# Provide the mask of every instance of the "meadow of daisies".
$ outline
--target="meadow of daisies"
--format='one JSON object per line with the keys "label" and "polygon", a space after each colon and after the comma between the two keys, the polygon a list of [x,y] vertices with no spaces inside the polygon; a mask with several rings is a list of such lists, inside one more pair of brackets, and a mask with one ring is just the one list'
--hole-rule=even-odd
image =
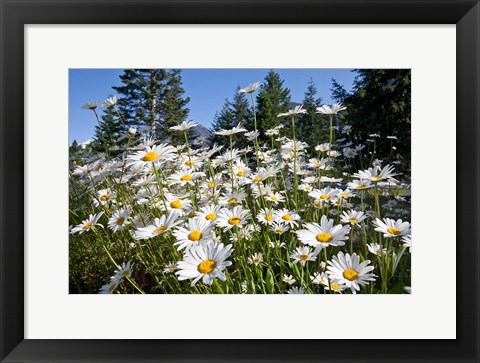
{"label": "meadow of daisies", "polygon": [[[370,135],[370,140],[352,140],[347,116],[339,127],[333,125],[333,118],[346,111],[341,104],[316,108],[330,121],[327,144],[309,145],[295,138],[295,127],[292,140],[281,135],[282,128],[295,125],[295,117],[307,111],[299,106],[278,115],[279,125],[265,132],[270,142],[261,144],[255,118],[255,130],[249,132],[241,126],[216,132],[229,141],[230,147],[211,146],[192,148],[187,131],[197,126],[193,121],[183,122],[172,129],[185,136],[185,145],[174,147],[164,140],[158,140],[133,128],[125,129],[125,147],[115,153],[97,153],[88,147],[79,155],[70,158],[69,253],[70,292],[79,293],[142,293],[182,294],[199,293],[232,294],[357,294],[409,293],[411,284],[410,170],[392,157],[384,160],[376,158],[375,145],[380,142],[395,143],[395,135]],[[246,138],[250,146],[239,150],[231,141],[236,133]],[[240,92],[253,93],[260,85],[255,82]],[[104,107],[115,107],[116,97],[105,100]],[[97,103],[88,107],[95,111]]]}

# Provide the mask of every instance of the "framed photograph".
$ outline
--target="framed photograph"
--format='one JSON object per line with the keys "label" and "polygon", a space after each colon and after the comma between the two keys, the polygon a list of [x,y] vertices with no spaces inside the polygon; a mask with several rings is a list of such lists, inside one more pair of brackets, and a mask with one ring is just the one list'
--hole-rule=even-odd
{"label": "framed photograph", "polygon": [[214,2],[208,1],[2,1],[1,78],[1,263],[0,358],[2,362],[145,361],[295,361],[478,362],[479,161],[480,11],[479,1],[343,1]]}

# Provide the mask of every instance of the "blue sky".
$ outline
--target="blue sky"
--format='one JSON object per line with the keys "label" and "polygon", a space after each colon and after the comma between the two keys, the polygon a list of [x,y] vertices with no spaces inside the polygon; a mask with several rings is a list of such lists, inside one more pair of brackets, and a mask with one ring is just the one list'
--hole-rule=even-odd
{"label": "blue sky", "polygon": [[[265,69],[184,69],[182,72],[183,86],[187,94],[191,99],[188,105],[190,112],[188,119],[195,121],[209,128],[215,113],[221,109],[226,98],[232,99],[237,86],[245,87],[254,82],[263,80],[269,70]],[[82,109],[82,105],[90,101],[102,101],[116,92],[111,87],[121,85],[119,76],[123,73],[123,69],[70,69],[69,74],[69,144],[75,139],[79,142],[83,142],[92,138],[96,120],[91,110]],[[301,102],[310,79],[314,81],[318,90],[317,96],[322,98],[323,102],[327,104],[332,104],[330,88],[332,77],[349,91],[352,86],[355,74],[348,69],[275,69],[284,81],[284,85],[290,89],[292,102]]]}

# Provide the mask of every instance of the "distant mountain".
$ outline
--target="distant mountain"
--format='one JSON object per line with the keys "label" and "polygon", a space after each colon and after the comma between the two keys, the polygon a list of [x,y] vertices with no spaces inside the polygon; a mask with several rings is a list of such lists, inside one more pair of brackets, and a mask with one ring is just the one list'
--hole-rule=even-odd
{"label": "distant mountain", "polygon": [[200,124],[197,125],[199,126],[197,126],[192,129],[191,129],[193,134],[194,134],[195,139],[199,140],[199,139],[204,141],[205,144],[208,140],[211,134],[211,131],[209,130],[204,126]]}

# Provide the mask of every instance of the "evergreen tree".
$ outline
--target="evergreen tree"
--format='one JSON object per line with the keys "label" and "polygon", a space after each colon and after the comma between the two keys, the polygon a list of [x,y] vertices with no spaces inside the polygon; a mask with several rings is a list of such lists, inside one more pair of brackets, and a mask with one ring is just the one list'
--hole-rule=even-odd
{"label": "evergreen tree", "polygon": [[128,69],[119,77],[124,85],[112,88],[119,93],[118,109],[126,125],[133,126],[148,126],[152,135],[158,136],[157,130],[159,119],[159,106],[160,100],[163,94],[167,76],[166,70],[160,69]]}
{"label": "evergreen tree", "polygon": [[94,150],[100,152],[107,152],[110,156],[118,154],[126,142],[126,137],[127,130],[120,120],[113,108],[107,108],[101,116],[100,124],[95,126],[93,145]]}
{"label": "evergreen tree", "polygon": [[[211,131],[218,131],[222,129],[230,129],[240,124],[249,131],[254,131],[253,112],[250,103],[244,93],[239,93],[240,88],[238,85],[233,97],[233,101],[225,100],[222,110],[215,115]],[[236,147],[241,148],[246,147],[249,143],[244,133],[234,134],[232,139]],[[224,136],[220,136],[212,134],[209,140],[221,145],[229,146],[229,138]]]}
{"label": "evergreen tree", "polygon": [[311,78],[307,85],[307,89],[304,95],[303,104],[303,108],[307,110],[307,113],[298,116],[296,132],[299,140],[307,142],[311,148],[323,142],[328,141],[328,133],[324,130],[328,126],[324,119],[320,114],[316,113],[316,108],[321,106],[322,99],[317,97],[317,87]]}
{"label": "evergreen tree", "polygon": [[212,132],[210,136],[209,141],[211,144],[215,143],[229,147],[229,141],[228,137],[223,136],[219,135],[215,135],[214,132],[224,129],[230,129],[235,126],[235,116],[231,108],[231,104],[227,98],[225,101],[221,111],[217,112],[212,123],[211,132]]}
{"label": "evergreen tree", "polygon": [[[190,110],[186,107],[191,98],[184,96],[185,92],[182,86],[181,70],[173,69],[172,70],[168,70],[165,76],[166,81],[162,91],[158,109],[160,119],[159,130],[160,134],[169,139],[172,144],[176,145],[183,144],[185,141],[184,134],[180,132],[171,130],[168,128],[175,126],[186,120]],[[193,139],[193,131],[192,128],[189,132],[189,140]]]}
{"label": "evergreen tree", "polygon": [[[357,74],[352,92],[348,93],[341,87],[334,84],[333,91],[337,101],[342,102],[347,106],[346,114],[347,122],[352,125],[354,134],[359,140],[364,141],[368,138],[370,134],[377,133],[381,135],[380,141],[376,143],[377,157],[385,158],[393,153],[398,155],[409,162],[410,158],[411,128],[411,73],[409,69],[360,69],[355,71]],[[395,142],[397,149],[393,152],[390,141],[385,137],[394,136],[399,139]]]}
{"label": "evergreen tree", "polygon": [[189,110],[186,106],[190,100],[188,97],[183,97],[185,92],[182,86],[181,70],[173,69],[169,70],[163,69],[127,69],[120,77],[123,85],[118,87],[112,87],[119,93],[118,109],[124,123],[128,126],[148,126],[152,136],[165,139],[174,144],[179,144],[184,142],[184,134],[170,130],[170,127],[175,126],[186,120]]}
{"label": "evergreen tree", "polygon": [[249,131],[254,131],[253,112],[250,102],[247,98],[245,93],[239,93],[240,87],[241,86],[237,86],[233,99],[233,100],[230,104],[234,117],[235,121],[234,120],[235,125],[241,124]]}
{"label": "evergreen tree", "polygon": [[284,81],[280,79],[280,75],[271,69],[263,81],[264,85],[258,94],[256,99],[257,109],[257,127],[260,132],[260,139],[264,141],[268,141],[268,139],[265,135],[265,131],[279,124],[282,120],[276,117],[280,113],[285,112],[289,109],[290,103],[290,90],[283,86]]}

